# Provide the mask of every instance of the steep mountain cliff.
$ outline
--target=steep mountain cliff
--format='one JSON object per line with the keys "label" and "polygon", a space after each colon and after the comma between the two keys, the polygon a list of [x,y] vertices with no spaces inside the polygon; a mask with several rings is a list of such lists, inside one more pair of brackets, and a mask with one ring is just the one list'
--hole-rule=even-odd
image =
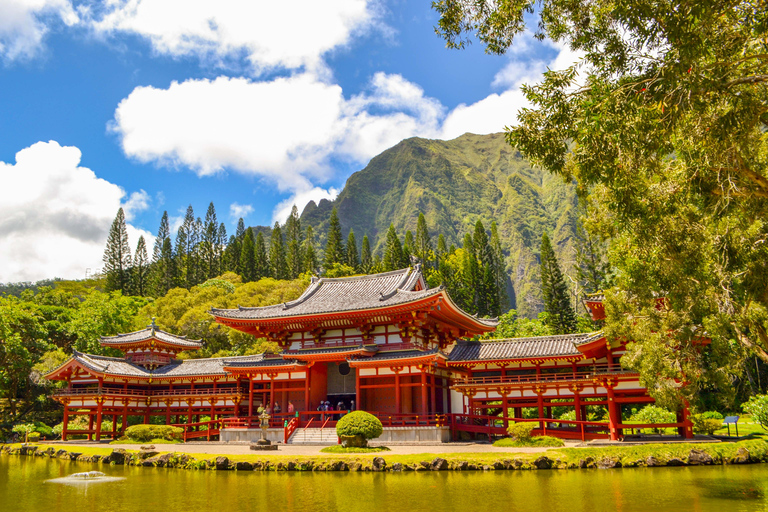
{"label": "steep mountain cliff", "polygon": [[447,141],[412,138],[403,141],[372,159],[364,169],[350,176],[343,190],[335,200],[308,204],[301,216],[303,225],[313,225],[322,248],[331,210],[336,206],[345,236],[353,228],[359,243],[367,233],[375,252],[380,251],[389,225],[393,223],[402,238],[406,230],[415,231],[419,212],[424,213],[435,244],[439,232],[444,235],[448,244],[459,246],[464,233],[471,232],[479,218],[489,231],[492,221],[496,221],[505,255],[506,268],[510,277],[509,292],[512,306],[522,315],[535,316],[542,308],[539,286],[538,252],[542,233],[546,230],[549,234],[561,265],[566,273],[573,274],[577,198],[574,186],[531,166],[517,151],[506,143],[503,134],[481,135],[466,134],[453,140]]}

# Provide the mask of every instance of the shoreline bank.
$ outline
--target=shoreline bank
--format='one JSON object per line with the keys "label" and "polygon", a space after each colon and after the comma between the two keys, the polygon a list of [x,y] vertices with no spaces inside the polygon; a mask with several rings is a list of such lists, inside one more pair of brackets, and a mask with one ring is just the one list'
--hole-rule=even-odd
{"label": "shoreline bank", "polygon": [[388,452],[367,454],[298,456],[277,454],[209,454],[204,458],[196,458],[196,454],[184,452],[183,446],[175,445],[173,451],[160,449],[140,450],[127,450],[123,448],[77,446],[75,450],[66,450],[58,446],[39,444],[0,445],[0,454],[53,458],[97,464],[101,464],[205,470],[268,471],[386,471],[395,472],[442,471],[446,470],[461,471],[575,469],[603,469],[651,467],[747,464],[768,462],[768,442],[755,439],[735,443],[670,445],[662,444],[639,446],[586,448],[556,448],[538,453],[448,453],[392,454]]}

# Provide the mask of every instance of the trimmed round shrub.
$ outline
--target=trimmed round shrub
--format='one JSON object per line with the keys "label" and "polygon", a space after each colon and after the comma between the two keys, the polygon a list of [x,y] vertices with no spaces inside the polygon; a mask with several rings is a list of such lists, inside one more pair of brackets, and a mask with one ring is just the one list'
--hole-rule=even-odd
{"label": "trimmed round shrub", "polygon": [[724,418],[723,414],[719,412],[715,411],[707,411],[702,413],[698,416],[700,416],[704,419],[710,419],[723,420]]}
{"label": "trimmed round shrub", "polygon": [[373,415],[364,411],[353,411],[343,416],[338,422],[336,428],[337,435],[340,437],[361,437],[367,440],[379,437],[383,432],[383,427],[381,421]]}
{"label": "trimmed round shrub", "polygon": [[708,435],[712,435],[718,430],[722,428],[723,420],[714,418],[706,418],[705,414],[700,414],[691,416],[694,432]]}

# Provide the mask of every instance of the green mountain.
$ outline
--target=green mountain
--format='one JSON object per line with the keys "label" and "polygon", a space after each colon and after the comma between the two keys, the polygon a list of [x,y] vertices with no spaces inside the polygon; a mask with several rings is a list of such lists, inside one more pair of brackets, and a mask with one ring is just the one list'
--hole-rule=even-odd
{"label": "green mountain", "polygon": [[576,213],[577,198],[574,186],[531,166],[518,151],[506,144],[503,133],[488,135],[466,134],[449,141],[408,138],[377,156],[362,170],[349,177],[343,190],[334,201],[325,200],[307,205],[301,216],[303,225],[312,224],[323,247],[331,209],[336,206],[345,236],[353,228],[359,244],[366,233],[375,251],[381,253],[387,228],[392,222],[402,238],[407,230],[415,231],[419,212],[424,213],[434,244],[440,232],[444,235],[448,244],[459,246],[464,234],[472,231],[479,218],[489,231],[492,221],[496,221],[505,253],[506,267],[510,280],[508,288],[512,305],[521,315],[534,316],[541,310],[538,252],[543,230],[548,232],[563,270],[572,276],[575,257]]}

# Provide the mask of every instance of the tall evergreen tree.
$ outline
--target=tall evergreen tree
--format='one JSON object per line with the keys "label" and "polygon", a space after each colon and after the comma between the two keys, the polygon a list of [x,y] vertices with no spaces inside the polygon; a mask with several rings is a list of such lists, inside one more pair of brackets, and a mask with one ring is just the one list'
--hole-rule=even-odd
{"label": "tall evergreen tree", "polygon": [[464,241],[462,249],[461,269],[460,273],[459,292],[459,296],[462,303],[462,307],[467,311],[473,314],[478,314],[478,300],[481,287],[481,272],[476,255],[476,249],[474,246],[472,234],[467,233],[464,237]]}
{"label": "tall evergreen tree", "polygon": [[435,253],[435,264],[436,268],[440,269],[440,267],[443,263],[448,254],[448,250],[446,242],[444,237],[441,232],[438,237],[437,247]]}
{"label": "tall evergreen tree", "polygon": [[575,332],[577,325],[577,319],[571,303],[567,286],[547,233],[542,234],[541,250],[541,285],[545,311],[547,315],[547,324],[558,334],[565,334]]}
{"label": "tall evergreen tree", "polygon": [[118,290],[126,294],[130,284],[129,280],[132,261],[131,257],[130,248],[128,244],[128,237],[123,209],[119,208],[116,217],[111,226],[103,258],[104,265],[103,272],[106,277],[106,291],[114,291]]}
{"label": "tall evergreen tree", "polygon": [[341,226],[338,217],[336,208],[334,207],[331,213],[327,238],[325,249],[324,262],[324,267],[326,270],[332,268],[335,263],[343,263],[345,259],[345,253],[342,238]]}
{"label": "tall evergreen tree", "polygon": [[350,229],[347,242],[346,249],[346,258],[345,264],[353,268],[357,272],[360,268],[360,264],[355,236],[353,230]]}
{"label": "tall evergreen tree", "polygon": [[414,243],[415,245],[413,233],[407,229],[403,246],[403,260],[407,264],[404,266],[409,266],[411,263],[411,257],[414,253]]}
{"label": "tall evergreen tree", "polygon": [[158,231],[153,250],[152,263],[150,269],[149,284],[150,292],[154,297],[164,296],[173,284],[166,288],[166,275],[168,271],[168,267],[171,263],[169,260],[173,258],[172,249],[169,256],[162,251],[166,241],[170,244],[170,231],[167,211],[164,211]]}
{"label": "tall evergreen tree", "polygon": [[361,254],[360,265],[362,273],[368,274],[372,273],[373,263],[373,259],[371,251],[369,239],[365,234],[362,241]]}
{"label": "tall evergreen tree", "polygon": [[288,279],[288,270],[284,242],[282,234],[282,230],[278,222],[275,222],[270,239],[270,248],[269,259],[271,276],[276,279]]}
{"label": "tall evergreen tree", "polygon": [[242,275],[242,270],[240,267],[240,253],[245,234],[245,227],[243,218],[241,217],[238,221],[235,234],[233,239],[231,239],[227,249],[229,253],[229,257],[228,258],[230,266],[229,270],[238,274]]}
{"label": "tall evergreen tree", "polygon": [[202,248],[202,244],[204,233],[204,226],[201,218],[199,217],[195,220],[192,239],[193,241],[191,256],[188,261],[188,280],[187,287],[190,288],[205,281],[206,277],[205,263]]}
{"label": "tall evergreen tree", "polygon": [[303,272],[309,272],[314,275],[318,273],[318,263],[315,246],[313,230],[311,226],[307,226],[306,235],[304,240],[303,255],[304,253]]}
{"label": "tall evergreen tree", "polygon": [[216,244],[216,266],[217,268],[216,275],[220,275],[227,271],[225,264],[225,253],[227,245],[227,232],[225,224],[221,222],[217,231]]}
{"label": "tall evergreen tree", "polygon": [[133,266],[131,275],[132,279],[132,290],[135,295],[142,296],[146,296],[148,291],[149,273],[149,261],[144,237],[140,235],[137,245],[136,250],[134,255]]}
{"label": "tall evergreen tree", "polygon": [[416,233],[413,250],[414,255],[418,257],[424,267],[427,268],[431,263],[433,259],[433,250],[432,243],[427,226],[425,217],[423,213],[419,213]]}
{"label": "tall evergreen tree", "polygon": [[210,279],[219,275],[218,256],[219,239],[218,236],[219,227],[216,212],[213,202],[210,202],[207,210],[205,219],[202,230],[200,244],[200,262],[205,280]]}
{"label": "tall evergreen tree", "polygon": [[174,258],[173,249],[170,237],[167,237],[164,242],[161,251],[161,257],[160,262],[162,262],[159,286],[160,293],[157,294],[157,296],[165,295],[171,288],[178,286],[179,278],[176,258]]}
{"label": "tall evergreen tree", "polygon": [[160,259],[162,251],[162,247],[164,242],[166,238],[170,238],[170,231],[167,211],[164,211],[162,216],[160,225],[153,249],[153,254],[152,263],[156,262]]}
{"label": "tall evergreen tree", "polygon": [[[255,275],[254,280],[258,280],[271,275],[270,263],[269,260],[265,241],[262,232],[259,231],[255,240]],[[252,233],[250,227],[247,231]]]}
{"label": "tall evergreen tree", "polygon": [[494,272],[494,281],[498,296],[496,300],[500,314],[509,310],[510,306],[509,296],[507,292],[507,277],[505,265],[503,249],[502,249],[497,225],[495,221],[491,223],[491,238],[489,242],[493,258]]}
{"label": "tall evergreen tree", "polygon": [[[253,236],[253,232],[251,229],[247,229],[244,235],[240,251],[240,261],[238,266],[241,270],[241,276],[244,282],[251,282],[259,279],[258,270],[256,245]],[[260,232],[258,236],[262,236]]]}
{"label": "tall evergreen tree", "polygon": [[297,207],[294,204],[285,226],[285,234],[287,249],[287,256],[288,274],[291,279],[296,279],[303,270],[303,263],[304,257],[303,252],[301,223]]}
{"label": "tall evergreen tree", "polygon": [[390,224],[387,234],[384,256],[382,261],[383,271],[386,272],[404,268],[407,264],[403,265],[404,261],[404,255],[402,246],[393,224]]}
{"label": "tall evergreen tree", "polygon": [[495,281],[495,266],[492,252],[489,243],[489,239],[482,223],[480,219],[476,222],[473,239],[473,244],[476,258],[478,265],[478,275],[476,299],[477,303],[477,313],[482,316],[498,316],[498,293]]}
{"label": "tall evergreen tree", "polygon": [[190,204],[187,209],[182,223],[177,231],[175,252],[176,266],[180,285],[187,288],[191,287],[190,283],[195,280],[194,251],[196,245],[195,236],[195,220],[193,208]]}

